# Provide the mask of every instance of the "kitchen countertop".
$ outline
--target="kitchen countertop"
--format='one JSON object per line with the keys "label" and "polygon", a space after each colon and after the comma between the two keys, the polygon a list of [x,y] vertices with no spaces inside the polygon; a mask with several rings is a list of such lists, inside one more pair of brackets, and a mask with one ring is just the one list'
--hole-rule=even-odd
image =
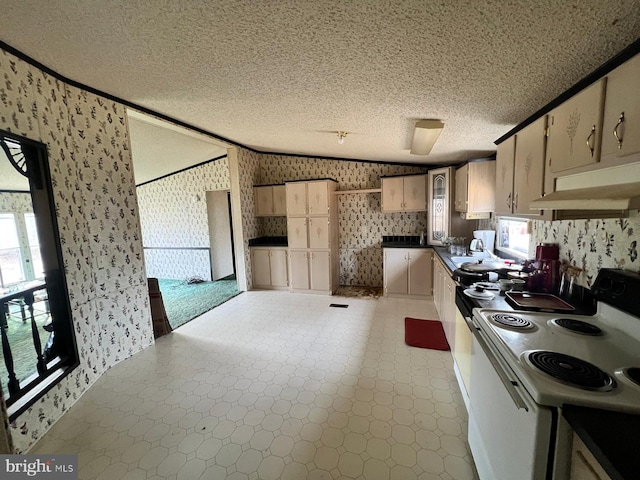
{"label": "kitchen countertop", "polygon": [[274,247],[288,247],[288,240],[286,236],[264,236],[255,238],[249,240],[249,246]]}
{"label": "kitchen countertop", "polygon": [[[613,480],[625,480],[638,477],[640,470],[640,457],[637,453],[637,446],[640,439],[640,416],[618,412],[568,405],[564,405],[561,412],[573,429],[580,437]],[[515,310],[507,302],[505,297],[497,292],[490,291],[495,294],[492,300],[478,300],[464,295],[463,305],[471,310],[473,308],[487,308],[511,311]],[[574,306],[577,314],[594,314],[594,304],[586,288],[577,298],[565,299]],[[451,260],[447,249],[443,247],[434,247],[434,251],[442,260],[452,274],[456,267]],[[461,293],[467,287],[458,283],[457,292]],[[455,303],[460,304],[458,298]]]}
{"label": "kitchen countertop", "polygon": [[383,236],[383,239],[381,243],[381,248],[434,248],[431,246],[426,244],[420,244],[420,236]]}

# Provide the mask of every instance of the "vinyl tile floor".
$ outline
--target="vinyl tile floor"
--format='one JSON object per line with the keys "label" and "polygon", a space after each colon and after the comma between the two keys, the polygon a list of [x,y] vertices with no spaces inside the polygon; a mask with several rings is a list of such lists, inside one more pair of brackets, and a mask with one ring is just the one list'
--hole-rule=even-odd
{"label": "vinyl tile floor", "polygon": [[[467,443],[467,415],[453,371],[452,353],[409,347],[404,342],[404,317],[428,319],[438,318],[433,301],[381,298],[377,300],[297,294],[274,291],[248,291],[174,331],[148,348],[107,371],[28,453],[79,453],[79,479],[182,479],[276,480],[325,479],[472,480],[477,478]],[[349,304],[349,308],[330,308],[331,303]]]}

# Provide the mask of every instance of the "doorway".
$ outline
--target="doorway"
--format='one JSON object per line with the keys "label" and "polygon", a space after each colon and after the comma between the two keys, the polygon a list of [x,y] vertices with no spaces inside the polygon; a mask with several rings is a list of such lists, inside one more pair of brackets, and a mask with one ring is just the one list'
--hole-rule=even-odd
{"label": "doorway", "polygon": [[206,191],[207,212],[210,244],[211,272],[211,280],[215,281],[235,274],[235,258],[233,244],[233,235],[230,211],[231,207],[230,202],[230,194],[229,190],[222,190],[218,191]]}

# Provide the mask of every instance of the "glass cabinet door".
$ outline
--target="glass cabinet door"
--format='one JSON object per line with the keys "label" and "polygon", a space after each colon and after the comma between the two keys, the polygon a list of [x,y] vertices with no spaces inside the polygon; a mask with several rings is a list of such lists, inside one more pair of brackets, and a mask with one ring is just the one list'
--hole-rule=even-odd
{"label": "glass cabinet door", "polygon": [[449,185],[451,173],[450,168],[443,168],[429,171],[429,212],[428,216],[429,224],[429,243],[433,245],[442,245],[448,236],[449,226],[449,201],[450,189]]}

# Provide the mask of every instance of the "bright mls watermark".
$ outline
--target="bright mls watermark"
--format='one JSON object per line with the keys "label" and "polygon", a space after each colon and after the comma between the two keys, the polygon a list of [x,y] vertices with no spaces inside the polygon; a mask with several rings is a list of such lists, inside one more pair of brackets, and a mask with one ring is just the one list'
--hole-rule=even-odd
{"label": "bright mls watermark", "polygon": [[73,454],[55,455],[44,455],[0,455],[0,478],[9,480],[28,479],[71,480],[78,480],[78,455]]}

